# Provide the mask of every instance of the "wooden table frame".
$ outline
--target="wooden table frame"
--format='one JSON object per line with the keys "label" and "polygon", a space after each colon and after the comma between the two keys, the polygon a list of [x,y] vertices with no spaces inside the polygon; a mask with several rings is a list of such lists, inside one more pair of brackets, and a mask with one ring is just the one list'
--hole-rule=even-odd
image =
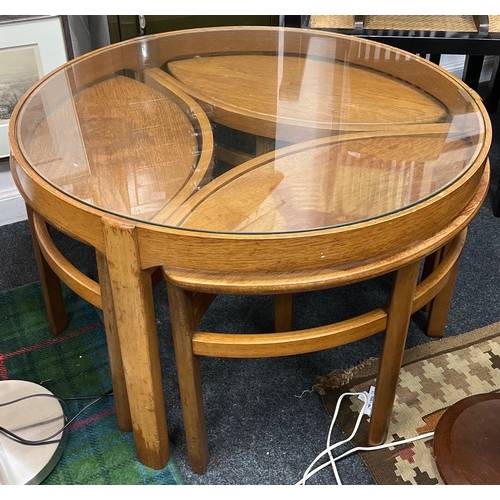
{"label": "wooden table frame", "polygon": [[[190,459],[193,469],[200,473],[205,470],[208,458],[197,359],[199,355],[254,357],[305,353],[345,344],[385,330],[386,335],[379,376],[388,390],[376,392],[369,442],[374,445],[385,440],[410,314],[430,302],[431,316],[428,334],[442,336],[467,226],[478,211],[486,195],[489,179],[488,149],[491,142],[491,125],[486,121],[474,160],[458,179],[435,195],[403,210],[353,224],[293,233],[237,234],[181,229],[153,223],[141,222],[111,214],[70,197],[51,185],[32,169],[17,142],[13,126],[10,130],[11,170],[16,184],[26,203],[50,321],[54,332],[66,327],[59,279],[84,298],[103,310],[119,429],[133,431],[139,462],[156,469],[164,468],[169,458],[168,434],[155,321],[152,285],[163,266],[171,300],[179,306],[173,308],[172,322]],[[389,306],[341,324],[297,332],[290,332],[291,295],[298,292],[325,289],[368,279],[395,271],[394,291]],[[249,336],[230,336],[195,332],[195,328],[214,295],[219,293],[272,294],[276,296],[276,333],[266,336],[264,344]],[[51,241],[47,224],[95,248],[100,284],[87,279],[59,253]],[[429,256],[425,279],[417,286],[421,260]],[[82,84],[92,81],[83,64],[77,68]],[[446,88],[463,85],[450,76],[446,80]],[[486,116],[482,102],[471,102],[471,106]],[[15,123],[23,103],[22,99],[10,120]],[[110,58],[111,70],[116,72],[119,61]]]}
{"label": "wooden table frame", "polygon": [[[324,349],[355,341],[386,330],[379,379],[387,380],[386,391],[376,392],[369,444],[380,444],[386,437],[410,315],[426,305],[431,304],[428,334],[437,338],[443,334],[466,229],[486,197],[490,172],[486,162],[480,183],[472,200],[447,226],[422,242],[366,264],[338,271],[326,270],[322,275],[315,272],[276,273],[276,280],[262,278],[262,274],[235,274],[232,280],[221,280],[216,273],[186,273],[176,266],[163,268],[168,284],[177,360],[190,459],[193,470],[202,473],[206,468],[208,456],[197,362],[197,355],[244,357],[288,355]],[[175,240],[167,231],[149,231],[144,225],[100,213],[71,212],[69,220],[62,211],[38,212],[47,209],[44,202],[37,204],[37,212],[29,208],[31,226],[49,314],[56,329],[62,329],[65,323],[59,277],[78,294],[103,309],[118,423],[120,430],[133,431],[139,462],[156,469],[164,468],[169,458],[168,436],[152,292],[152,271],[167,259],[168,249],[176,249]],[[390,306],[344,323],[302,332],[288,332],[290,317],[290,294],[307,290],[325,289],[371,278],[397,270]],[[285,333],[270,334],[264,342],[242,336],[195,333],[195,328],[214,294],[236,292],[246,294],[274,294],[283,298],[277,300],[276,329]],[[89,229],[96,250],[100,282],[100,300],[92,299],[92,293],[74,277],[74,272],[50,242],[45,221],[76,238],[75,227]],[[41,179],[33,180],[19,167],[13,171],[21,185],[31,188],[45,184]],[[56,205],[64,204],[59,193],[49,185],[45,185],[45,201]],[[417,286],[418,271],[423,257],[430,256],[423,281]],[[155,257],[151,251],[157,244],[165,251]],[[185,291],[199,292],[193,310],[193,297]],[[82,226],[89,219],[96,224]],[[442,258],[441,249],[445,249],[446,258]],[[184,231],[177,235],[183,240]],[[193,396],[196,403],[193,411]]]}
{"label": "wooden table frame", "polygon": [[[205,425],[199,356],[246,358],[272,357],[301,354],[335,347],[386,331],[377,379],[377,386],[384,389],[376,389],[368,437],[368,446],[383,444],[387,436],[411,314],[425,307],[428,311],[427,335],[438,338],[443,336],[458,270],[460,256],[465,242],[467,226],[482,204],[487,194],[489,174],[487,168],[479,188],[471,203],[446,228],[427,240],[390,256],[344,270],[333,270],[311,284],[311,275],[290,274],[274,279],[268,276],[264,279],[243,274],[232,276],[230,281],[210,273],[188,273],[167,267],[162,268],[167,284],[175,352],[189,459],[192,469],[199,473],[205,472],[209,457]],[[292,331],[291,313],[293,293],[340,286],[372,278],[394,270],[393,287],[389,304],[360,316],[334,324],[298,331]],[[200,332],[196,329],[208,305],[219,293],[234,294],[275,294],[275,334],[228,334]],[[420,283],[418,283],[422,257],[425,261]]]}

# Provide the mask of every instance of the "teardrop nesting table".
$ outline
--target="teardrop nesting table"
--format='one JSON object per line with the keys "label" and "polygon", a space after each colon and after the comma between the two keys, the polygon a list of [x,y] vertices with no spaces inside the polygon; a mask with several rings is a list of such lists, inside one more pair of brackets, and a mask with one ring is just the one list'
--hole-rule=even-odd
{"label": "teardrop nesting table", "polygon": [[[11,168],[17,185],[26,202],[53,333],[66,327],[58,279],[104,311],[118,422],[122,430],[133,430],[139,461],[153,468],[163,468],[170,456],[152,290],[161,269],[167,284],[189,459],[193,470],[203,473],[209,462],[198,356],[265,357],[291,355],[332,348],[386,330],[368,442],[377,445],[386,439],[410,315],[425,306],[429,312],[428,335],[442,337],[467,229],[486,196],[489,180],[488,154],[492,127],[479,97],[459,80],[431,63],[403,51],[352,37],[300,29],[239,27],[189,30],[138,38],[92,52],[66,64],[34,85],[19,102],[10,122]],[[388,305],[348,321],[295,331],[292,320],[293,294],[345,285],[394,272],[393,291]],[[197,331],[198,323],[217,294],[271,294],[275,296],[275,332],[236,334]],[[65,259],[51,241],[48,224],[96,249],[100,283],[90,280]]]}

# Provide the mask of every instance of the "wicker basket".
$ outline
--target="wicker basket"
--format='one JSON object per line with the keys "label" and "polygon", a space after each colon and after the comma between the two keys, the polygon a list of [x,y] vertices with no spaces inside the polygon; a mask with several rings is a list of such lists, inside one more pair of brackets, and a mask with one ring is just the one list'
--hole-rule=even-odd
{"label": "wicker basket", "polygon": [[[477,28],[473,16],[448,15],[373,15],[375,16],[366,15],[364,21],[364,30],[391,31],[418,31],[441,32],[477,32]],[[346,30],[354,29],[354,15],[311,15],[310,20],[310,28],[318,28]],[[500,16],[489,16],[490,33],[500,32]]]}

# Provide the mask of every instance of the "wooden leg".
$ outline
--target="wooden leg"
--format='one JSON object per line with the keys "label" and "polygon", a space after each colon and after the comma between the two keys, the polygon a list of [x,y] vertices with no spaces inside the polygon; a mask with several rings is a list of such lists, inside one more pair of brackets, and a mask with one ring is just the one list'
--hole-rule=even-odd
{"label": "wooden leg", "polygon": [[107,216],[102,218],[106,258],[113,301],[120,348],[122,358],[137,455],[140,462],[154,469],[162,469],[169,460],[169,447],[168,436],[155,317],[151,274],[141,269],[136,231],[132,225],[126,225],[122,221]]}
{"label": "wooden leg", "polygon": [[194,329],[196,329],[203,317],[207,310],[210,306],[217,296],[217,294],[202,293],[198,292],[193,294],[193,299],[194,321]]}
{"label": "wooden leg", "polygon": [[132,431],[132,423],[126,387],[116,321],[111,292],[111,287],[106,259],[100,252],[96,251],[96,256],[103,309],[102,307],[106,335],[112,382],[113,392],[118,428],[123,431],[128,432]]}
{"label": "wooden leg", "polygon": [[368,439],[368,446],[382,445],[387,436],[399,375],[411,313],[412,305],[421,262],[417,261],[399,269],[396,273],[389,308],[384,343],[377,378]]}
{"label": "wooden leg", "polygon": [[168,297],[176,361],[186,437],[189,461],[193,471],[202,474],[206,471],[208,460],[208,449],[199,360],[193,353],[192,340],[195,328],[193,297],[191,293],[178,288],[167,282]]}
{"label": "wooden leg", "polygon": [[292,330],[292,320],[293,298],[293,294],[280,294],[275,296],[275,332],[284,332]]}
{"label": "wooden leg", "polygon": [[275,140],[260,136],[256,136],[256,156],[259,156],[271,151],[274,150],[275,146]]}
{"label": "wooden leg", "polygon": [[460,260],[458,258],[450,272],[447,283],[444,287],[434,298],[431,302],[430,306],[427,328],[427,335],[434,338],[439,338],[443,337],[445,328],[452,299],[459,267]]}
{"label": "wooden leg", "polygon": [[35,257],[38,267],[47,314],[51,332],[55,335],[59,334],[67,328],[68,322],[65,308],[60,279],[52,269],[44,257],[40,248],[33,221],[33,211],[29,205],[26,205],[27,215],[31,233]]}
{"label": "wooden leg", "polygon": [[[436,251],[430,255],[425,258],[422,272],[421,281],[423,281],[433,273],[436,268],[437,268],[443,257],[442,248],[441,248]],[[431,301],[423,307],[424,312],[429,312],[431,308]]]}

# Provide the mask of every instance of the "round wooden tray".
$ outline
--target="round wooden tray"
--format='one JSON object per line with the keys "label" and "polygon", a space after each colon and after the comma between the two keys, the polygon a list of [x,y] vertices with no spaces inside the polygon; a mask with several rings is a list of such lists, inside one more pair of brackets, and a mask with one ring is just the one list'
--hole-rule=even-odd
{"label": "round wooden tray", "polygon": [[446,411],[437,424],[434,439],[434,453],[439,472],[445,484],[462,485],[500,485],[500,394],[494,394],[482,394],[469,397],[457,402]]}

